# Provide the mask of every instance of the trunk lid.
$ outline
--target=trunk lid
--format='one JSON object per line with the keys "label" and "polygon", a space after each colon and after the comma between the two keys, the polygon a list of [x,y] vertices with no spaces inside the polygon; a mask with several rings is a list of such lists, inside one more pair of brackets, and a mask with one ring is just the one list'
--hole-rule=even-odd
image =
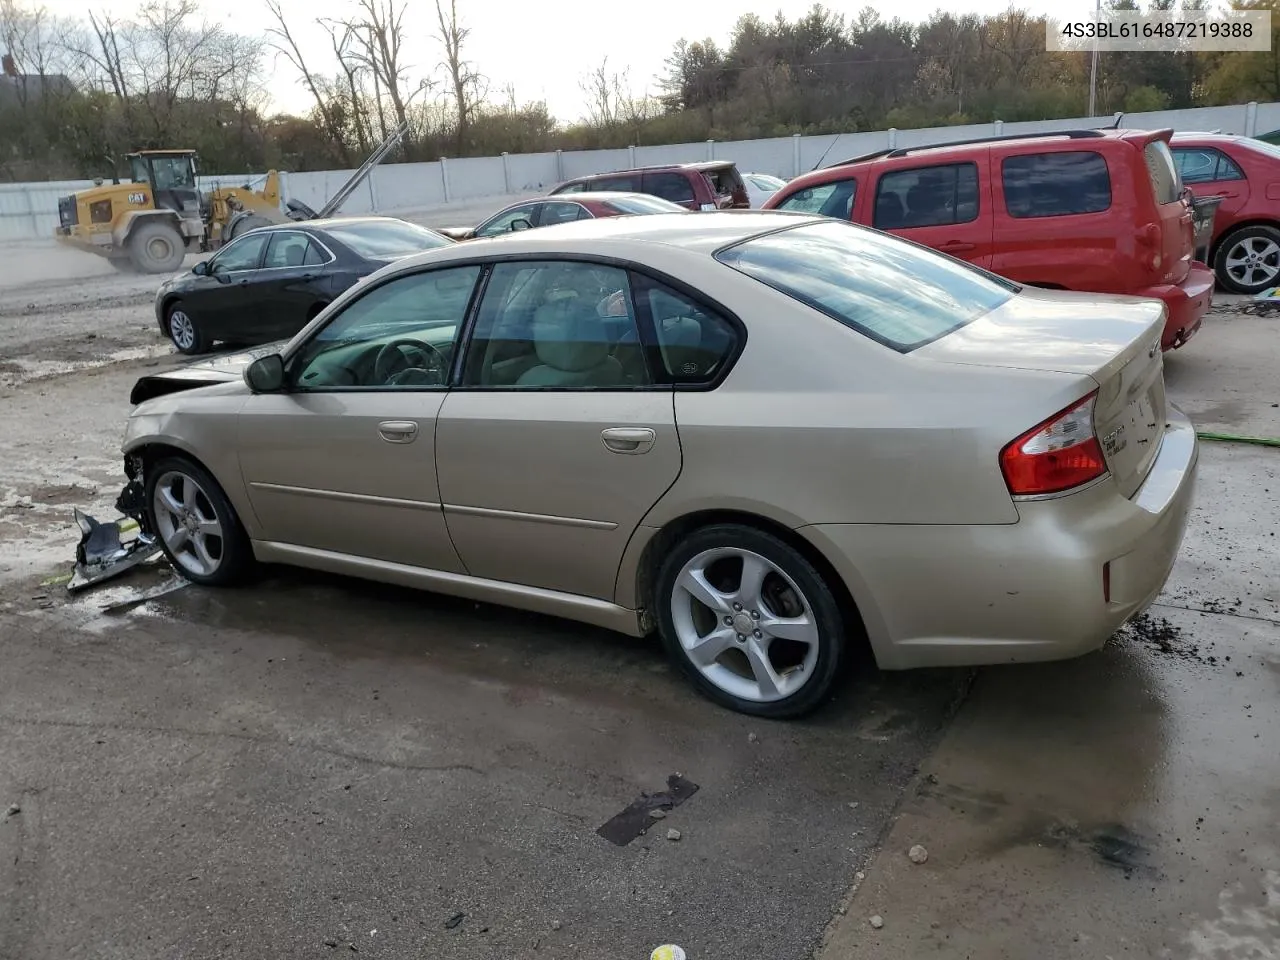
{"label": "trunk lid", "polygon": [[1111,472],[1125,496],[1131,496],[1141,486],[1159,450],[1167,417],[1161,341],[1166,309],[1158,300],[1028,289],[996,309],[952,333],[914,352],[913,356],[941,362],[1088,375],[1098,387],[1093,425]]}
{"label": "trunk lid", "polygon": [[[1169,146],[1172,129],[1129,134],[1124,137],[1141,152],[1154,206],[1149,208],[1154,218],[1140,227],[1137,236],[1140,255],[1157,283],[1178,284],[1188,275],[1196,248],[1193,210],[1186,197],[1179,172]],[[1138,190],[1143,189],[1142,176],[1139,172]],[[1143,202],[1139,210],[1147,206]]]}

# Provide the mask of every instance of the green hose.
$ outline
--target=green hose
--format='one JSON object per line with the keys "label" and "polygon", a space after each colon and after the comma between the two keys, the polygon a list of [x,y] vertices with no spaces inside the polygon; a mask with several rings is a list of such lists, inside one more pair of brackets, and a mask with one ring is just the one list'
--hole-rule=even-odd
{"label": "green hose", "polygon": [[1197,437],[1202,440],[1259,445],[1263,446],[1280,447],[1280,439],[1259,437],[1241,436],[1210,432],[1197,432]]}

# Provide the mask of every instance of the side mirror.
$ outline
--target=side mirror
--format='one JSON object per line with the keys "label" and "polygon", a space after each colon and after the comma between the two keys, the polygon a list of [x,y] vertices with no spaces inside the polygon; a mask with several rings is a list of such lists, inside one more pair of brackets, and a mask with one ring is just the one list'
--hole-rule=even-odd
{"label": "side mirror", "polygon": [[204,276],[208,275],[208,261],[202,261],[195,264],[192,268],[192,273],[198,276]]}
{"label": "side mirror", "polygon": [[272,393],[281,392],[285,385],[284,362],[280,354],[273,354],[257,359],[245,369],[243,377],[246,384],[254,393]]}
{"label": "side mirror", "polygon": [[519,218],[512,221],[510,228],[511,231],[521,231],[531,229],[533,224],[527,219],[523,218]]}

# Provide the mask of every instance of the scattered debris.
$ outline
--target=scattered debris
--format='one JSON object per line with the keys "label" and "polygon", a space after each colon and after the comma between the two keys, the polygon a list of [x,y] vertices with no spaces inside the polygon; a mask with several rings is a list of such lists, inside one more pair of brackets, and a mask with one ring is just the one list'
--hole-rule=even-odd
{"label": "scattered debris", "polygon": [[445,921],[444,925],[445,929],[455,929],[461,924],[466,915],[464,912],[455,912],[449,919]]}
{"label": "scattered debris", "polygon": [[848,807],[852,810],[858,808],[860,802],[854,801],[848,803]]}
{"label": "scattered debris", "polygon": [[756,743],[760,740],[756,733],[753,732],[748,734],[748,741],[751,743]]}
{"label": "scattered debris", "polygon": [[667,831],[667,839],[670,841],[680,841],[682,837],[681,832],[674,828],[672,828]]}
{"label": "scattered debris", "polygon": [[76,522],[83,533],[76,550],[76,565],[74,574],[67,586],[68,591],[74,592],[116,576],[156,556],[162,550],[158,539],[140,530],[135,538],[127,543],[122,540],[122,533],[138,527],[136,521],[123,519],[104,524],[77,508],[73,511]]}
{"label": "scattered debris", "polygon": [[650,960],[687,960],[687,956],[685,951],[680,946],[672,944],[666,944],[656,948],[651,952]]}
{"label": "scattered debris", "polygon": [[338,945],[338,941],[330,939],[324,941],[324,946],[331,948],[336,948]]}
{"label": "scattered debris", "polygon": [[554,931],[559,931],[562,927],[562,922],[559,920],[555,920],[551,922],[551,929]]}
{"label": "scattered debris", "polygon": [[6,812],[6,819],[18,815],[21,811],[21,806],[14,804],[9,806]]}
{"label": "scattered debris", "polygon": [[1184,660],[1203,663],[1208,661],[1200,654],[1200,646],[1184,639],[1180,628],[1174,625],[1166,618],[1153,616],[1147,613],[1142,613],[1130,620],[1117,631],[1115,638],[1120,641],[1138,642],[1158,653]]}
{"label": "scattered debris", "polygon": [[908,856],[911,861],[916,864],[922,864],[926,862],[928,858],[928,852],[924,846],[918,844],[912,846],[908,852]]}
{"label": "scattered debris", "polygon": [[664,792],[653,794],[643,794],[622,811],[597,829],[597,834],[616,845],[625,846],[644,833],[653,822],[650,811],[657,809],[668,811],[682,804],[698,791],[699,786],[676,773],[667,778],[668,789]]}
{"label": "scattered debris", "polygon": [[664,819],[667,815],[667,811],[660,807],[649,810],[649,816],[654,819]]}
{"label": "scattered debris", "polygon": [[884,919],[879,915],[873,915],[869,920],[870,925],[877,930],[882,929],[884,925]]}

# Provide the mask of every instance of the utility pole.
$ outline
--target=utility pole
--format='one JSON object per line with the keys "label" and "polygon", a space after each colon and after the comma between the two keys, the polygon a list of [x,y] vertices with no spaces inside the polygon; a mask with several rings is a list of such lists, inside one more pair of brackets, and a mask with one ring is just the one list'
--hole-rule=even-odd
{"label": "utility pole", "polygon": [[1092,119],[1096,114],[1096,94],[1097,74],[1099,55],[1098,39],[1097,32],[1100,28],[1101,0],[1096,0],[1095,15],[1095,32],[1091,63],[1088,115]]}

